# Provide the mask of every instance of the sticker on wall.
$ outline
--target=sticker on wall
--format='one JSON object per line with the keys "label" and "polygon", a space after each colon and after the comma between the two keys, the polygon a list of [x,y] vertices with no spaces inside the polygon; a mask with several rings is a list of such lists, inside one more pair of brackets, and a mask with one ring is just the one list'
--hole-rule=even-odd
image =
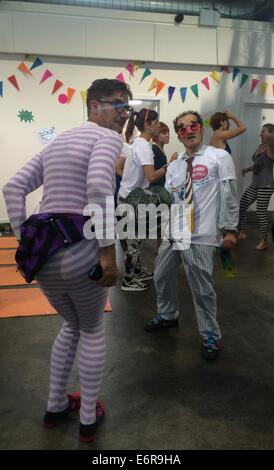
{"label": "sticker on wall", "polygon": [[20,110],[17,115],[20,119],[20,122],[26,122],[32,123],[30,122],[34,121],[34,117],[31,111],[24,110]]}
{"label": "sticker on wall", "polygon": [[41,129],[38,133],[39,137],[41,142],[46,144],[53,140],[56,136],[55,128],[53,125],[52,127],[48,128]]}

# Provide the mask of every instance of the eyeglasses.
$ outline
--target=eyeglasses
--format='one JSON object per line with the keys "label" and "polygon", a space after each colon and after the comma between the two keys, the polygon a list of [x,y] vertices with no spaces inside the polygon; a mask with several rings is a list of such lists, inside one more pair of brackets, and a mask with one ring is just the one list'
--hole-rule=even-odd
{"label": "eyeglasses", "polygon": [[100,103],[108,104],[109,105],[113,108],[120,113],[124,112],[125,111],[128,113],[126,114],[130,114],[135,110],[129,105],[119,100],[110,101],[97,99]]}
{"label": "eyeglasses", "polygon": [[177,132],[178,134],[181,138],[185,138],[188,134],[198,132],[201,128],[202,127],[201,124],[196,121],[186,126],[183,125],[183,124],[177,128]]}

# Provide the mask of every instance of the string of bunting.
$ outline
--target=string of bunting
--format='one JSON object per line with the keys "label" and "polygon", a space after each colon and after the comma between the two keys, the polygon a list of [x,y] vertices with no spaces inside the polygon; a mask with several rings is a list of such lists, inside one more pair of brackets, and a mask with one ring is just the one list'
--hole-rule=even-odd
{"label": "string of bunting", "polygon": [[[240,68],[236,67],[232,68],[223,65],[219,70],[213,70],[209,75],[204,77],[200,82],[187,86],[176,87],[175,85],[165,83],[157,78],[153,78],[148,87],[147,92],[155,91],[155,96],[158,96],[167,86],[168,103],[170,103],[177,89],[179,93],[183,104],[189,95],[189,90],[198,99],[200,96],[200,86],[202,85],[207,91],[211,91],[211,79],[220,85],[224,74],[232,74],[231,82],[234,83],[238,76],[239,90],[249,81],[249,92],[253,93],[256,88],[259,87],[263,96],[264,96],[269,88],[270,83],[256,78],[249,74],[241,72]],[[30,78],[34,77],[32,71],[43,65],[43,62],[40,57],[34,57],[30,55],[26,55],[25,60],[33,63],[29,66],[23,61],[18,64],[17,68],[23,77]],[[53,73],[47,67],[43,72],[39,85],[41,85],[53,77],[54,81],[51,91],[52,96],[65,85],[59,78],[55,78]],[[69,104],[77,90],[71,86],[66,88],[66,93],[59,94],[57,99],[60,104]],[[129,80],[132,80],[136,73],[144,64],[143,62],[129,62],[125,68],[129,75]],[[19,92],[21,91],[19,85],[21,76],[18,80],[15,73],[7,77],[7,81]],[[142,74],[139,84],[140,84],[153,74],[149,67],[144,67]],[[4,81],[0,79],[0,97],[4,98]],[[124,73],[120,72],[115,78],[125,83],[126,81]],[[85,105],[87,90],[79,90],[80,94]],[[274,82],[271,88],[274,96]]]}

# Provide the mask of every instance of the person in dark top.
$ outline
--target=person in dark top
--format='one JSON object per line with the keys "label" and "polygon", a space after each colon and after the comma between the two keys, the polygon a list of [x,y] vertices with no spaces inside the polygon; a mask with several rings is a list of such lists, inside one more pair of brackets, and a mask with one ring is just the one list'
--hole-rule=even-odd
{"label": "person in dark top", "polygon": [[[158,135],[154,138],[152,148],[154,156],[154,165],[155,171],[163,167],[163,166],[167,164],[167,157],[164,151],[164,146],[169,143],[170,134],[168,126],[163,122],[159,122],[159,131]],[[165,175],[156,181],[151,183],[150,185],[156,185],[165,186]],[[179,155],[175,152],[170,158],[169,163],[173,161]]]}
{"label": "person in dark top", "polygon": [[[209,145],[222,149],[226,150],[231,155],[231,150],[229,144],[226,142],[230,139],[236,137],[246,131],[247,127],[238,117],[231,112],[226,109],[223,113],[217,112],[210,117],[210,125],[214,131],[209,142]],[[230,119],[236,124],[236,128],[230,129]]]}
{"label": "person in dark top", "polygon": [[239,229],[239,235],[238,239],[242,239],[246,238],[245,227],[246,229],[247,210],[250,205],[257,200],[257,206],[256,211],[258,219],[261,236],[260,242],[256,247],[257,252],[267,249],[267,236],[269,224],[268,215],[268,207],[270,199],[274,191],[273,169],[274,159],[273,151],[269,145],[269,143],[274,137],[274,124],[267,123],[263,126],[260,135],[261,139],[261,143],[252,157],[253,165],[242,170],[242,176],[249,172],[253,171],[253,175],[251,185],[247,187],[241,199],[240,204]]}

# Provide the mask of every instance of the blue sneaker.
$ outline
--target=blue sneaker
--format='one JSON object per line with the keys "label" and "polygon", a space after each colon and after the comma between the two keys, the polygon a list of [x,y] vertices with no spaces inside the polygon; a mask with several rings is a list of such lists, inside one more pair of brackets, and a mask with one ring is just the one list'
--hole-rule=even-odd
{"label": "blue sneaker", "polygon": [[145,331],[150,332],[158,331],[162,329],[164,329],[172,327],[178,327],[179,323],[178,318],[168,320],[161,318],[163,317],[159,314],[158,314],[146,324],[144,328]]}
{"label": "blue sneaker", "polygon": [[202,355],[205,359],[210,360],[216,360],[219,356],[220,352],[220,348],[217,340],[215,340],[212,336],[208,336],[207,340],[204,341],[202,345]]}

